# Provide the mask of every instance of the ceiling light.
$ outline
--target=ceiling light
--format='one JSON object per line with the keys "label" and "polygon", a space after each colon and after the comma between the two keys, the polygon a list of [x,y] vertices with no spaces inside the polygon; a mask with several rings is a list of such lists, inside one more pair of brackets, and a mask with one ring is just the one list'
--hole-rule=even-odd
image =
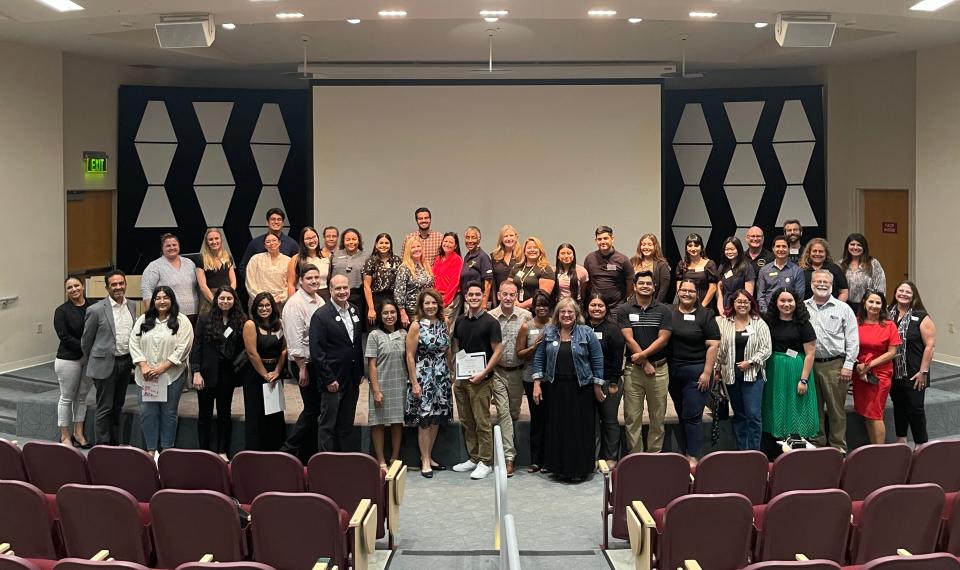
{"label": "ceiling light", "polygon": [[361,23],[361,19],[357,18],[352,18],[345,20],[350,24],[355,25]]}
{"label": "ceiling light", "polygon": [[405,10],[382,10],[377,13],[382,17],[404,17],[408,14]]}
{"label": "ceiling light", "polygon": [[276,18],[281,19],[296,19],[303,18],[305,14],[298,12],[282,12],[276,14]]}
{"label": "ceiling light", "polygon": [[224,29],[229,30],[233,30],[236,28],[236,24],[232,23],[225,23],[220,26]]}
{"label": "ceiling light", "polygon": [[617,10],[603,9],[592,9],[588,11],[588,15],[592,17],[611,17],[617,14]]}
{"label": "ceiling light", "polygon": [[508,10],[481,10],[478,14],[482,17],[504,17],[508,15]]}
{"label": "ceiling light", "polygon": [[500,20],[499,19],[498,17],[485,17],[484,20],[489,23],[494,23]]}
{"label": "ceiling light", "polygon": [[714,12],[693,11],[689,13],[689,17],[694,18],[715,18],[718,14]]}
{"label": "ceiling light", "polygon": [[754,25],[755,28],[760,29],[764,28],[768,26],[768,23],[766,22],[756,22]]}
{"label": "ceiling light", "polygon": [[84,7],[69,0],[38,0],[42,3],[58,11],[62,12],[84,10]]}
{"label": "ceiling light", "polygon": [[910,7],[910,10],[919,11],[925,11],[932,12],[938,10],[955,1],[956,0],[923,0]]}
{"label": "ceiling light", "polygon": [[639,23],[643,21],[642,18],[635,17],[633,18],[628,18],[628,22],[631,24],[635,24]]}

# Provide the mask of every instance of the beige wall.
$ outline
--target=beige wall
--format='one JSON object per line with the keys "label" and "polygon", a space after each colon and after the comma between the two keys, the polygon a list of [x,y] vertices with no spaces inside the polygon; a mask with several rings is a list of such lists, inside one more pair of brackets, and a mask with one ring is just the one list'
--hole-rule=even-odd
{"label": "beige wall", "polygon": [[917,199],[916,204],[916,277],[926,306],[935,320],[938,329],[937,358],[960,366],[960,338],[950,330],[951,324],[960,323],[960,297],[957,292],[957,281],[960,271],[953,252],[960,205],[960,108],[960,77],[956,73],[960,60],[960,43],[950,46],[920,50],[917,56],[916,176]]}
{"label": "beige wall", "polygon": [[[0,296],[18,296],[20,300],[6,309],[0,310],[0,371],[7,371],[51,360],[58,343],[52,327],[52,316],[55,307],[63,301],[62,284],[64,268],[64,205],[62,159],[63,122],[62,57],[59,51],[0,42],[0,122],[3,134],[0,138],[0,172],[4,173],[0,192],[6,212],[0,227],[0,237],[5,245],[1,258],[4,270],[0,272]],[[38,324],[42,327],[42,334],[36,334]]]}

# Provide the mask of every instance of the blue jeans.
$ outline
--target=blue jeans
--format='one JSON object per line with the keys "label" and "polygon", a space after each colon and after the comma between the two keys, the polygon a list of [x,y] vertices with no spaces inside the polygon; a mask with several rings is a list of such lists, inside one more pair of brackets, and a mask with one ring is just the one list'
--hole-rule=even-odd
{"label": "blue jeans", "polygon": [[732,423],[736,444],[738,450],[759,450],[762,431],[761,410],[765,380],[759,373],[755,382],[745,382],[742,371],[736,369],[734,384],[727,386],[734,415]]}
{"label": "blue jeans", "polygon": [[139,394],[141,429],[144,437],[145,449],[151,451],[173,448],[175,444],[178,420],[178,405],[187,374],[186,369],[176,380],[167,385],[167,402],[142,402],[142,389]]}
{"label": "blue jeans", "polygon": [[703,437],[702,430],[702,416],[710,391],[701,392],[698,388],[698,380],[704,369],[704,363],[680,365],[671,368],[670,372],[669,391],[683,429],[685,442],[682,446],[684,454],[693,457],[699,457],[701,453]]}

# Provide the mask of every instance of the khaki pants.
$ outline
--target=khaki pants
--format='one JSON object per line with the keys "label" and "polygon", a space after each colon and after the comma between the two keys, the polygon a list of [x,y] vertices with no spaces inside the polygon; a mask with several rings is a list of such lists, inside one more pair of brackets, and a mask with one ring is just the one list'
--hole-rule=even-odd
{"label": "khaki pants", "polygon": [[646,448],[646,452],[659,452],[662,448],[664,429],[664,418],[666,410],[669,379],[669,365],[665,362],[656,367],[654,375],[650,376],[644,373],[642,366],[630,364],[625,367],[623,393],[625,426],[628,448],[631,453],[644,451],[642,436],[643,413],[645,400],[649,410],[649,428]]}
{"label": "khaki pants", "polygon": [[493,391],[495,380],[491,377],[477,384],[472,384],[466,380],[456,380],[454,388],[454,394],[461,424],[464,430],[464,436],[468,454],[471,461],[478,463],[482,461],[486,466],[492,466],[493,447],[492,442],[492,431],[489,408]]}
{"label": "khaki pants", "polygon": [[825,417],[829,420],[830,431],[829,436],[829,445],[846,454],[846,414],[845,405],[848,387],[848,382],[841,380],[840,375],[844,359],[840,358],[832,361],[820,363],[814,361],[813,370],[817,394],[817,407],[820,418],[819,430],[814,442],[817,446],[822,447],[826,446],[828,442],[825,432]]}
{"label": "khaki pants", "polygon": [[523,369],[507,370],[498,367],[494,369],[493,387],[493,402],[497,409],[497,423],[501,429],[501,436],[506,460],[511,461],[515,459],[516,453],[513,422],[518,420],[523,393]]}

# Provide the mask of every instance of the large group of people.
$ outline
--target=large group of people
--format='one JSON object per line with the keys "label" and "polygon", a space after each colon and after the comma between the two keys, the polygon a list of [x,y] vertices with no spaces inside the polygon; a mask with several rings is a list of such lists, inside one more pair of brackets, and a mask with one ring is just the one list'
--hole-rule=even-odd
{"label": "large group of people", "polygon": [[[849,383],[871,442],[884,442],[883,408],[890,394],[898,439],[927,440],[923,403],[935,346],[936,330],[914,283],[903,281],[888,304],[884,271],[861,234],[850,234],[837,264],[825,239],[815,238],[802,245],[802,226],[790,219],[767,251],[763,231],[755,226],[746,231],[746,248],[736,236],[724,239],[720,263],[707,257],[703,238],[694,232],[684,239],[682,261],[672,270],[654,233],[643,233],[632,258],[616,249],[614,229],[602,225],[593,232],[597,248],[579,262],[573,244],[559,243],[552,264],[542,240],[503,225],[490,255],[481,248],[481,229],[471,225],[461,234],[433,231],[431,210],[419,207],[414,214],[417,228],[396,245],[387,233],[377,235],[368,254],[359,230],[303,227],[298,241],[283,233],[284,211],[274,208],[267,212],[268,233],[253,239],[239,263],[232,258],[221,229],[207,229],[197,262],[181,256],[178,237],[168,233],[161,237],[162,256],[148,264],[142,279],[143,315],[127,297],[125,274],[117,269],[104,276],[108,297],[91,305],[78,278],[65,280],[66,302],[55,310],[54,323],[61,342],[55,366],[62,387],[58,418],[62,443],[84,447],[84,403],[92,382],[96,390],[96,444],[118,444],[120,416],[131,371],[137,386],[144,446],[150,454],[175,445],[179,399],[186,388],[198,391],[198,444],[225,457],[231,452],[231,407],[235,387],[244,389],[246,449],[287,451],[306,461],[316,451],[357,450],[360,438],[354,421],[361,383],[369,381],[368,415],[373,453],[382,466],[399,457],[404,426],[416,426],[422,476],[447,468],[432,456],[440,427],[452,420],[455,401],[466,444],[466,461],[450,467],[480,480],[492,471],[493,425],[499,425],[510,476],[518,453],[514,427],[525,395],[530,413],[530,472],[552,473],[559,479],[577,481],[590,475],[598,458],[615,464],[622,452],[657,452],[663,449],[668,395],[677,411],[679,448],[694,464],[703,451],[703,410],[731,403],[736,448],[760,449],[764,432],[774,438],[801,437],[846,451],[846,399]],[[298,384],[303,407],[289,435],[284,421],[282,386],[284,379]],[[625,424],[623,443],[618,416],[622,402]]]}

